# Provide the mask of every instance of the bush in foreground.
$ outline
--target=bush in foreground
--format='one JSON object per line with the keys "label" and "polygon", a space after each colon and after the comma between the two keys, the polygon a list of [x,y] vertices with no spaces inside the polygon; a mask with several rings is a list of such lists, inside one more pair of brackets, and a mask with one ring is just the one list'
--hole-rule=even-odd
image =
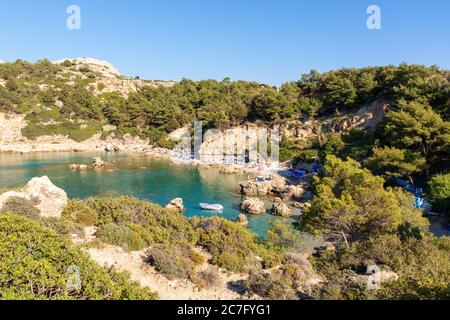
{"label": "bush in foreground", "polygon": [[193,279],[196,266],[204,262],[204,260],[202,256],[191,248],[179,245],[160,244],[153,247],[147,251],[147,261],[156,268],[155,269],[163,274],[168,278],[172,280],[177,278],[182,279],[186,278]]}
{"label": "bush in foreground", "polygon": [[[93,300],[156,299],[157,295],[149,290],[141,288],[137,283],[130,281],[127,275],[113,270],[100,267],[90,260],[86,254],[75,248],[70,247],[68,243],[54,231],[42,226],[39,223],[13,213],[8,212],[0,215],[0,299],[68,299]],[[80,286],[70,286],[73,275],[72,271],[78,268],[80,272]]]}
{"label": "bush in foreground", "polygon": [[250,276],[245,283],[246,292],[249,294],[254,294],[266,299],[275,300],[296,300],[297,298],[296,291],[292,288],[293,285],[289,278],[284,277],[277,273],[258,273]]}
{"label": "bush in foreground", "polygon": [[[281,256],[277,253],[265,246],[257,242],[256,235],[243,226],[237,223],[215,217],[210,219],[200,218],[194,218],[192,222],[199,236],[198,244],[207,250],[212,256],[211,262],[230,271],[237,272],[242,272],[257,269],[262,265],[262,267],[272,267],[281,261]],[[262,260],[260,264],[258,261],[258,257]]]}

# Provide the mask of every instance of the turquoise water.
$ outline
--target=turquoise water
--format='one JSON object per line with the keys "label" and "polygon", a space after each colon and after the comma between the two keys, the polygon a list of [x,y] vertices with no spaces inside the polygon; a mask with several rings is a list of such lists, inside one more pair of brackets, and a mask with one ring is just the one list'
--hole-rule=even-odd
{"label": "turquoise water", "polygon": [[[217,169],[209,168],[201,168],[187,164],[175,164],[169,161],[149,159],[138,155],[123,154],[65,153],[46,153],[44,154],[27,154],[23,155],[7,154],[0,154],[0,187],[16,187],[25,185],[31,178],[47,175],[55,185],[65,190],[70,198],[77,198],[82,199],[92,196],[104,197],[111,196],[128,195],[147,200],[162,205],[177,197],[182,197],[186,208],[185,212],[186,216],[211,216],[218,215],[233,220],[238,217],[241,197],[238,193],[238,182],[249,178],[248,174],[230,175],[220,174]],[[261,235],[265,235],[269,222],[278,218],[268,214],[259,216],[249,216],[249,228]],[[99,170],[75,171],[69,169],[69,164],[91,164],[93,156],[101,156],[108,164],[107,168]],[[200,210],[198,205],[202,202],[223,204],[224,208],[223,213],[208,212]]]}

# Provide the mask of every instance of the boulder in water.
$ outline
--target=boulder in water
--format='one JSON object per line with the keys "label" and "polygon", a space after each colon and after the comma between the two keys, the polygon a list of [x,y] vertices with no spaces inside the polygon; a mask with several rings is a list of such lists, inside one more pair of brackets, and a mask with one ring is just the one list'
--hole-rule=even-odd
{"label": "boulder in water", "polygon": [[274,215],[286,217],[289,217],[291,214],[292,213],[290,208],[284,203],[274,203],[272,207],[272,214]]}
{"label": "boulder in water", "polygon": [[93,160],[93,165],[95,168],[99,168],[105,166],[105,162],[100,158],[102,157],[94,157]]}
{"label": "boulder in water", "polygon": [[177,199],[173,199],[169,204],[167,204],[165,208],[174,210],[179,212],[183,212],[184,210],[184,206],[182,198],[175,198]]}
{"label": "boulder in water", "polygon": [[304,193],[305,191],[302,185],[288,185],[285,190],[284,195],[285,197],[290,198],[300,199]]}
{"label": "boulder in water", "polygon": [[272,194],[280,194],[284,192],[286,188],[286,179],[278,175],[274,174],[267,177],[261,177],[257,179],[248,181],[240,182],[241,194],[249,196],[262,196]]}
{"label": "boulder in water", "polygon": [[248,221],[247,217],[243,214],[239,214],[239,215],[236,221],[237,222],[243,225],[248,225],[249,222]]}
{"label": "boulder in water", "polygon": [[72,170],[78,170],[82,171],[87,170],[88,166],[84,164],[72,164],[68,167]]}
{"label": "boulder in water", "polygon": [[266,211],[265,205],[263,201],[257,198],[247,198],[242,201],[242,202],[240,206],[241,210],[244,212],[251,214],[264,214]]}

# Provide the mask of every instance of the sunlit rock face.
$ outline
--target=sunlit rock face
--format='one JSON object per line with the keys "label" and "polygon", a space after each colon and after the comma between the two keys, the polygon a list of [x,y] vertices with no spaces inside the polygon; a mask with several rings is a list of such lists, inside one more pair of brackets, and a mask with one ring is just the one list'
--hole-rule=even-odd
{"label": "sunlit rock face", "polygon": [[0,196],[0,211],[3,207],[11,198],[21,198],[35,203],[35,208],[39,210],[39,215],[42,217],[60,217],[64,208],[67,204],[68,200],[66,192],[53,184],[47,176],[39,177],[31,179],[23,189],[19,191],[15,191],[7,192],[1,195]]}

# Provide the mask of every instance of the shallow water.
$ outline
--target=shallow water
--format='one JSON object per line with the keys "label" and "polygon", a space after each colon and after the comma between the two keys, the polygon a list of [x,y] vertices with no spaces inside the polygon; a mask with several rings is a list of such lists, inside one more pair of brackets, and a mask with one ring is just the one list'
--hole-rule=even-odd
{"label": "shallow water", "polygon": [[[147,200],[162,205],[177,197],[183,198],[186,216],[210,216],[219,215],[234,221],[238,216],[241,197],[238,193],[238,182],[249,178],[248,174],[223,175],[215,168],[200,168],[196,166],[187,164],[175,164],[169,161],[150,159],[137,155],[114,153],[116,154],[97,153],[37,153],[24,155],[8,154],[0,154],[0,187],[16,187],[25,185],[31,178],[47,175],[55,185],[65,190],[70,198],[78,198],[82,199],[92,196],[104,197],[111,196],[128,195]],[[265,236],[270,221],[278,218],[268,214],[259,216],[249,216],[249,228],[260,235]],[[93,156],[100,156],[109,164],[105,169],[95,170],[91,168],[86,171],[76,171],[68,169],[70,164],[91,164]],[[200,202],[223,204],[224,208],[223,214],[199,210]]]}

